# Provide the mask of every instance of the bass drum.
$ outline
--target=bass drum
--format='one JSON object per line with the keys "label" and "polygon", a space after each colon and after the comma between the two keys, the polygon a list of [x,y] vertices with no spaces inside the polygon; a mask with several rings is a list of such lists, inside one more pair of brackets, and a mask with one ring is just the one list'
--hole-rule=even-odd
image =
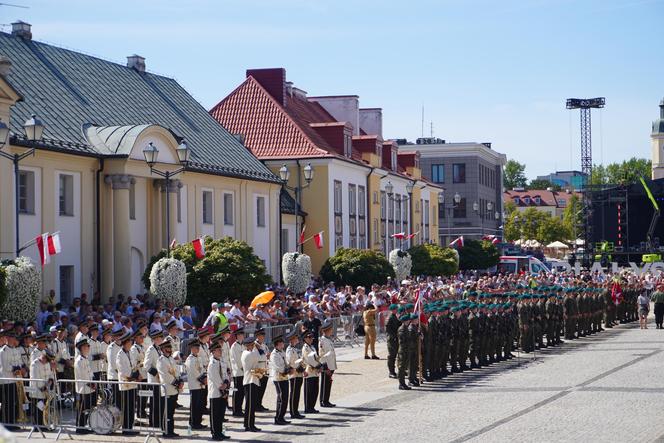
{"label": "bass drum", "polygon": [[121,412],[117,407],[109,405],[103,405],[94,408],[89,414],[88,423],[94,433],[101,435],[107,435],[113,432],[121,429],[122,423],[122,416]]}

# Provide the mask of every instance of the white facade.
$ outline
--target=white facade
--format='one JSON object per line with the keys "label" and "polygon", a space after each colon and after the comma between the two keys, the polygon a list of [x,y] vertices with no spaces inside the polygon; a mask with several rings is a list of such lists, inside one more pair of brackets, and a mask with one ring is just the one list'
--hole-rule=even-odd
{"label": "white facade", "polygon": [[[59,232],[61,244],[66,245],[60,254],[53,257],[50,265],[56,269],[55,290],[59,294],[63,303],[69,303],[82,292],[81,283],[81,198],[80,173],[66,170],[56,170],[52,191],[52,198],[56,201],[54,219],[54,232]],[[71,180],[71,188],[67,187],[64,208],[61,199],[62,180]],[[71,198],[71,203],[66,201]]]}

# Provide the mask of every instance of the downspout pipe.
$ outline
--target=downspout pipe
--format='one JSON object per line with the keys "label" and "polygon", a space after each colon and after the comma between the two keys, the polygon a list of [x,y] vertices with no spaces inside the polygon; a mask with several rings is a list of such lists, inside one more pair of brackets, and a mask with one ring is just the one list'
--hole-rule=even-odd
{"label": "downspout pipe", "polygon": [[95,184],[96,188],[96,258],[96,287],[97,293],[101,296],[102,285],[101,270],[101,229],[100,225],[101,215],[101,175],[104,169],[104,159],[102,156],[99,160],[99,167],[96,172],[96,180]]}

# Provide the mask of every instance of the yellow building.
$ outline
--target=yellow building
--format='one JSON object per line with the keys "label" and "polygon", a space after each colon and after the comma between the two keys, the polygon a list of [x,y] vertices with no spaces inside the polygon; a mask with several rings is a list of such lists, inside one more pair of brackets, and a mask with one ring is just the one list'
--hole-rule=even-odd
{"label": "yellow building", "polygon": [[[232,133],[241,134],[245,145],[277,175],[284,165],[289,172],[288,187],[296,189],[303,188],[299,197],[302,207],[307,213],[306,218],[296,224],[294,219],[282,223],[282,243],[292,250],[296,250],[301,222],[306,225],[305,238],[322,231],[325,245],[318,250],[311,241],[304,244],[304,252],[311,256],[313,271],[317,273],[324,261],[340,247],[376,249],[388,254],[391,249],[402,246],[406,249],[411,243],[438,242],[438,196],[442,188],[422,178],[417,152],[399,154],[396,143],[382,139],[382,111],[377,108],[359,108],[359,97],[355,95],[312,97],[286,80],[285,69],[248,69],[246,80],[211,110],[210,114]],[[411,241],[402,241],[391,237],[400,233],[417,233]],[[313,179],[309,183],[303,172],[309,164],[313,171]]]}
{"label": "yellow building", "polygon": [[[175,80],[147,72],[144,58],[133,55],[125,66],[32,40],[30,25],[18,22],[12,25],[12,34],[0,33],[0,117],[12,132],[2,147],[5,153],[21,153],[32,147],[36,148],[35,154],[22,160],[18,177],[20,243],[24,244],[44,232],[59,232],[63,250],[43,269],[43,290],[54,289],[59,300],[66,302],[83,292],[100,292],[104,299],[117,294],[133,295],[144,291],[140,279],[148,259],[173,240],[183,243],[203,235],[228,236],[247,241],[262,259],[273,277],[278,280],[280,263],[279,224],[281,186],[277,177],[245,148],[237,138],[226,131]],[[0,159],[0,250],[2,258],[14,257],[15,232],[14,175],[11,161]],[[174,171],[181,167],[177,151],[188,147],[190,157],[185,170],[167,182],[147,165],[144,152],[148,146],[158,150],[156,170]],[[45,126],[43,137],[32,144],[24,135],[23,123],[35,113]],[[23,254],[40,260],[35,246],[26,249]],[[167,198],[170,209],[167,217]]]}

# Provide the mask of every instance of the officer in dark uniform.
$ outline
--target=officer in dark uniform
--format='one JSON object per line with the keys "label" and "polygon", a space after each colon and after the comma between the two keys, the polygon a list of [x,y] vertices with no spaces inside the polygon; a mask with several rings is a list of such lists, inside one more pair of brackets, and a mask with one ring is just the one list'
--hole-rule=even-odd
{"label": "officer in dark uniform", "polygon": [[410,314],[405,314],[399,318],[401,324],[398,330],[397,337],[398,335],[398,370],[399,390],[410,390],[411,388],[405,383],[405,379],[409,366],[409,362],[410,354],[409,350],[410,342],[410,334],[409,330],[410,322]]}
{"label": "officer in dark uniform", "polygon": [[396,314],[399,307],[396,303],[389,306],[391,313],[386,324],[387,342],[387,351],[388,349],[387,364],[390,378],[397,378],[395,367],[396,360],[399,348],[398,332],[401,322]]}

